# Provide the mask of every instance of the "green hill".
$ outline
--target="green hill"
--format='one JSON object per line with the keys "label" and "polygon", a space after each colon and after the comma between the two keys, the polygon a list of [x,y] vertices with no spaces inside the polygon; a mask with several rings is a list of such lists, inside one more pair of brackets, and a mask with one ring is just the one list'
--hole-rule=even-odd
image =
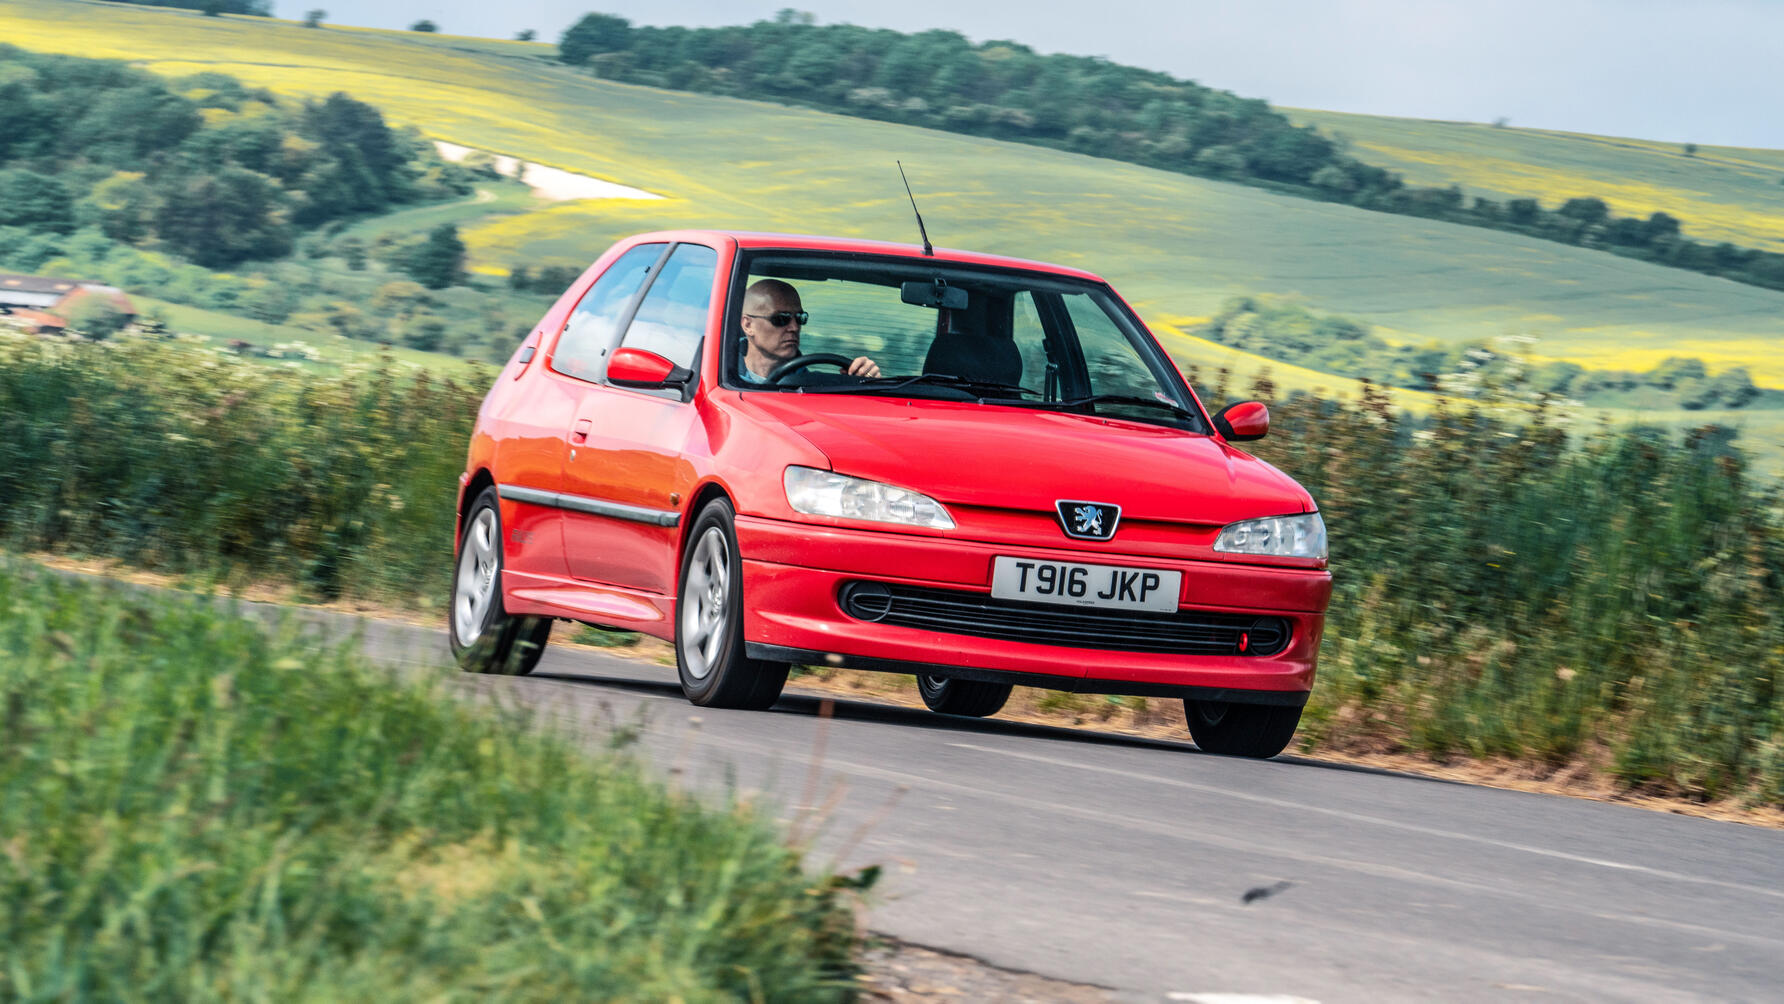
{"label": "green hill", "polygon": [[1467,195],[1497,199],[1536,198],[1551,208],[1572,197],[1602,197],[1619,216],[1643,216],[1661,210],[1684,220],[1683,235],[1700,241],[1725,242],[1772,251],[1784,251],[1784,150],[1696,146],[1688,153],[1682,144],[1480,124],[1293,109],[1285,110],[1296,123],[1314,125],[1330,136],[1346,138],[1354,157],[1393,170],[1415,185],[1459,185]]}
{"label": "green hill", "polygon": [[[668,196],[653,202],[570,202],[465,228],[477,268],[586,263],[622,233],[665,226],[709,226],[915,239],[915,227],[892,161],[904,160],[936,242],[1091,267],[1114,281],[1188,362],[1230,361],[1249,374],[1259,362],[1178,334],[1237,294],[1269,292],[1375,324],[1390,341],[1413,343],[1528,335],[1533,355],[1601,369],[1648,370],[1671,355],[1697,356],[1714,371],[1744,364],[1761,387],[1784,388],[1784,294],[1503,232],[1371,212],[1067,153],[735,99],[689,95],[604,82],[555,63],[552,46],[357,29],[308,29],[293,23],[87,3],[16,0],[0,9],[0,35],[25,48],[128,59],[167,75],[215,69],[282,93],[315,96],[341,89],[380,107],[393,124],[418,126],[428,135],[633,185]],[[1783,425],[1771,411],[1729,413],[1750,441],[1777,442]],[[1276,366],[1283,387],[1346,387],[1348,381]],[[1612,165],[1620,148],[1606,145],[1599,156]],[[1701,423],[1714,412],[1666,417]]]}

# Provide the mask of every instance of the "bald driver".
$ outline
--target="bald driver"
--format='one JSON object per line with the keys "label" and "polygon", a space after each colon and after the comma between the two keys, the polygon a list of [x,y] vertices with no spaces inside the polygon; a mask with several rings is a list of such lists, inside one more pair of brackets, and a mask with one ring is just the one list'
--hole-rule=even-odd
{"label": "bald driver", "polygon": [[[745,342],[742,376],[746,382],[765,383],[768,375],[775,367],[800,355],[800,336],[803,325],[808,319],[797,290],[786,282],[775,279],[762,279],[750,285],[744,294],[741,321]],[[844,372],[849,375],[864,378],[879,377],[880,369],[870,357],[861,356],[852,360]]]}

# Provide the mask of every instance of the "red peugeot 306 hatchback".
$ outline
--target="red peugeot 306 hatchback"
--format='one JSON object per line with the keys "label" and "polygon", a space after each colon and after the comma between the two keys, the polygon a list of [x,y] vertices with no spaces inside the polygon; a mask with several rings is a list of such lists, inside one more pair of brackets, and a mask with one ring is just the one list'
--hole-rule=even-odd
{"label": "red peugeot 306 hatchback", "polygon": [[1071,691],[1184,698],[1192,738],[1203,750],[1267,758],[1287,746],[1312,684],[1330,586],[1324,524],[1309,494],[1285,474],[1231,445],[1266,434],[1268,410],[1250,401],[1210,415],[1132,310],[1100,277],[1079,270],[995,256],[844,239],[743,233],[664,232],[619,242],[561,296],[504,368],[480,410],[461,483],[450,644],[463,667],[480,672],[528,673],[538,661],[554,617],[644,632],[674,642],[682,690],[696,705],[765,708],[777,700],[792,664],[836,665],[916,675],[925,703],[937,712],[984,717],[1001,709],[1014,684]]}

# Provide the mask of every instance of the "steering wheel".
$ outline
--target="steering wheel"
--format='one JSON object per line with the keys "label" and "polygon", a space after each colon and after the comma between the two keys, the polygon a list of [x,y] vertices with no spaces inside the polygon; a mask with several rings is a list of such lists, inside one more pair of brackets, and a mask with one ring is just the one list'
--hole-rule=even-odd
{"label": "steering wheel", "polygon": [[767,382],[775,383],[790,374],[814,365],[834,365],[845,370],[852,364],[853,359],[834,353],[815,353],[798,355],[775,366],[765,377]]}

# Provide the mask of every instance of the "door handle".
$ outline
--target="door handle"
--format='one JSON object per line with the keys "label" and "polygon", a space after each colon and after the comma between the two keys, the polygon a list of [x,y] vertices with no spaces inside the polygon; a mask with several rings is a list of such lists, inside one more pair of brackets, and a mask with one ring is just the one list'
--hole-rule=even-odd
{"label": "door handle", "polygon": [[572,442],[579,443],[586,443],[587,437],[592,427],[592,420],[588,419],[581,419],[576,422],[571,435]]}

